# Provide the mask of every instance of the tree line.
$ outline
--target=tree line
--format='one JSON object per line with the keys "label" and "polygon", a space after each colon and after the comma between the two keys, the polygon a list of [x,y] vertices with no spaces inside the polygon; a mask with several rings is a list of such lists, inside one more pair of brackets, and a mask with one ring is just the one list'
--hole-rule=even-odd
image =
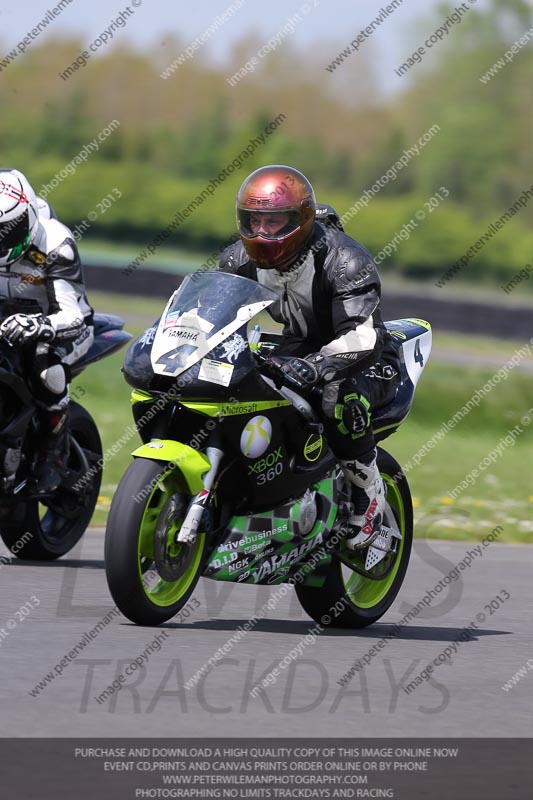
{"label": "tree line", "polygon": [[[74,228],[115,189],[122,195],[87,225],[82,238],[147,243],[211,184],[276,117],[284,114],[284,122],[245,158],[168,239],[168,244],[206,252],[229,238],[234,231],[234,195],[248,172],[267,163],[288,163],[298,168],[312,180],[320,201],[332,204],[345,220],[345,229],[375,253],[385,253],[381,268],[400,275],[433,281],[466,254],[489,228],[531,188],[533,171],[531,96],[532,49],[530,42],[514,45],[531,28],[529,4],[523,0],[491,0],[481,9],[474,8],[424,59],[409,70],[396,94],[382,94],[370,45],[331,73],[317,56],[298,49],[289,38],[234,87],[227,81],[257,50],[262,38],[252,34],[239,42],[225,65],[211,63],[207,45],[163,80],[162,72],[183,50],[186,43],[170,38],[152,53],[116,45],[63,81],[60,76],[84,46],[79,40],[58,39],[35,45],[1,73],[0,92],[3,112],[0,118],[4,165],[23,169],[38,190],[56,180],[47,197],[60,217]],[[533,237],[529,204],[494,235],[455,279],[504,284],[533,262]],[[119,122],[84,162],[65,173],[65,167],[115,119]],[[454,8],[446,3],[422,24],[431,32]],[[416,145],[421,149],[390,180],[384,178]],[[421,33],[415,29],[403,43],[406,56],[414,50]],[[418,142],[435,125],[440,131],[422,147]],[[4,34],[2,51],[9,50]]]}

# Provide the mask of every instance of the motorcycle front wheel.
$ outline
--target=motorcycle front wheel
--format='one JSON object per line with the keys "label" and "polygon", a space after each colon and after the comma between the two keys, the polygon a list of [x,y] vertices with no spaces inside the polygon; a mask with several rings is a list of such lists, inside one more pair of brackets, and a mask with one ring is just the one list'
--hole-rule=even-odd
{"label": "motorcycle front wheel", "polygon": [[44,561],[57,559],[70,551],[85,533],[93,514],[99,495],[102,473],[102,447],[99,432],[90,414],[79,404],[71,401],[69,422],[70,446],[67,468],[72,483],[80,483],[80,489],[73,491],[66,483],[61,485],[48,497],[42,501],[34,497],[27,498],[14,505],[6,506],[4,518],[0,518],[0,536],[13,555],[19,558]]}
{"label": "motorcycle front wheel", "polygon": [[[300,604],[311,617],[325,627],[361,628],[372,624],[382,617],[392,604],[402,585],[410,558],[413,534],[413,519],[412,500],[407,480],[396,460],[387,452],[378,447],[378,465],[387,490],[387,500],[383,523],[390,528],[395,527],[401,535],[395,554],[391,553],[370,572],[374,578],[363,576],[338,558],[332,557],[325,581],[321,587],[296,584],[295,588]],[[366,551],[358,555],[340,547],[344,560],[360,568],[364,567]]]}
{"label": "motorcycle front wheel", "polygon": [[195,543],[191,545],[175,541],[191,498],[181,474],[170,465],[139,457],[129,466],[119,484],[111,505],[105,534],[105,571],[110,592],[118,608],[132,622],[142,625],[157,625],[169,620],[187,603],[201,575],[206,555],[206,535],[203,531],[197,535]]}

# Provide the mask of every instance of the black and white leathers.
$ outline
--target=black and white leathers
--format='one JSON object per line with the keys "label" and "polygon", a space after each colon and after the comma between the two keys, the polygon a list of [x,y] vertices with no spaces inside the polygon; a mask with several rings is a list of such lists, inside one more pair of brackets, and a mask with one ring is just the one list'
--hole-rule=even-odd
{"label": "black and white leathers", "polygon": [[92,310],[86,298],[78,249],[70,230],[53,216],[48,204],[40,199],[38,203],[39,216],[37,229],[31,246],[21,258],[9,265],[0,267],[0,300],[3,317],[13,313],[42,313],[49,318],[55,332],[54,347],[67,345],[64,359],[65,363],[73,363],[90,347],[93,338],[92,325]]}
{"label": "black and white leathers", "polygon": [[275,320],[284,324],[284,334],[308,340],[316,346],[323,357],[317,365],[321,374],[329,381],[342,377],[346,370],[364,369],[379,359],[383,347],[390,344],[390,337],[383,323],[380,308],[381,284],[375,263],[369,252],[360,244],[335,228],[316,222],[306,250],[288,271],[258,269],[249,259],[243,245],[240,241],[225,249],[220,258],[219,269],[254,279],[277,293],[281,299],[268,310]]}

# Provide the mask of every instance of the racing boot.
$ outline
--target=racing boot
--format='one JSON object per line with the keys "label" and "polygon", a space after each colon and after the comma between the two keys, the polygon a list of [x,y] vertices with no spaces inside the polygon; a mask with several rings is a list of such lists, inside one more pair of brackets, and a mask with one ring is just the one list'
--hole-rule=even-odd
{"label": "racing boot", "polygon": [[348,518],[349,531],[346,543],[348,548],[354,550],[366,549],[373,543],[380,533],[386,496],[384,484],[379,472],[376,458],[377,454],[374,448],[371,463],[366,463],[357,460],[341,462],[345,476],[352,486],[352,499],[355,514]]}
{"label": "racing boot", "polygon": [[40,437],[40,446],[38,460],[32,476],[32,490],[38,494],[47,494],[56,490],[59,486],[67,463],[69,452],[69,406],[66,405],[58,409],[39,409]]}

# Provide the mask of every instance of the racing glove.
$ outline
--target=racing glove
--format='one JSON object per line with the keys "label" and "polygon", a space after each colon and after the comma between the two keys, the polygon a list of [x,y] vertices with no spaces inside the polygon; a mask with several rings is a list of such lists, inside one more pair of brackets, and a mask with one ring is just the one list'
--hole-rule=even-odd
{"label": "racing glove", "polygon": [[320,379],[319,372],[313,363],[307,359],[296,357],[271,356],[262,364],[262,370],[269,378],[270,376],[278,388],[283,385],[296,391],[303,396],[308,396],[317,385]]}
{"label": "racing glove", "polygon": [[19,313],[7,317],[0,325],[0,337],[13,346],[23,345],[33,341],[50,341],[54,339],[55,335],[55,331],[49,319],[41,314],[26,315],[26,314]]}

